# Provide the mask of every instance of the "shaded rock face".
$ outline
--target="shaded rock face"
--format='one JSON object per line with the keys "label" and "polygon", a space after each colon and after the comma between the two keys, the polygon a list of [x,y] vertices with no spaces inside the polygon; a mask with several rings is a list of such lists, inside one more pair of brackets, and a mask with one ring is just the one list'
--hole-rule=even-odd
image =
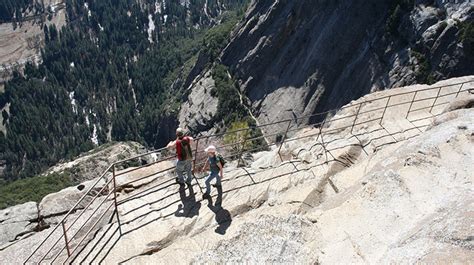
{"label": "shaded rock face", "polygon": [[470,62],[473,60],[472,54],[461,40],[461,28],[463,23],[472,22],[474,18],[474,3],[471,1],[459,1],[451,3],[448,1],[433,1],[430,3],[417,5],[415,9],[403,19],[398,29],[401,39],[409,43],[408,47],[398,47],[402,49],[410,48],[423,54],[432,71],[432,77],[436,80],[452,77],[472,74],[473,68]]}
{"label": "shaded rock face", "polygon": [[210,94],[212,89],[215,89],[215,83],[210,72],[206,72],[202,77],[197,78],[190,88],[190,93],[186,102],[181,107],[179,115],[179,123],[191,129],[192,132],[200,132],[210,130],[209,124],[212,124],[212,119],[217,111],[218,99]]}
{"label": "shaded rock face", "polygon": [[165,145],[169,143],[169,141],[176,138],[176,127],[177,129],[179,124],[178,121],[177,114],[170,114],[172,115],[167,115],[160,120],[160,124],[157,128],[157,132],[155,136],[156,138],[156,145],[154,146],[167,146]]}
{"label": "shaded rock face", "polygon": [[287,109],[292,109],[298,114],[309,114],[339,107],[356,98],[375,90],[422,82],[428,79],[427,73],[433,73],[429,78],[435,80],[472,73],[474,70],[469,63],[469,58],[458,39],[460,22],[472,20],[472,4],[467,1],[459,1],[455,4],[443,4],[442,1],[426,3],[417,3],[415,8],[409,7],[400,14],[399,22],[393,26],[395,33],[388,33],[387,20],[394,12],[398,1],[309,1],[253,1],[244,20],[235,33],[232,40],[223,53],[222,62],[229,66],[235,78],[239,80],[242,92],[250,99],[253,110],[261,123],[291,117]]}

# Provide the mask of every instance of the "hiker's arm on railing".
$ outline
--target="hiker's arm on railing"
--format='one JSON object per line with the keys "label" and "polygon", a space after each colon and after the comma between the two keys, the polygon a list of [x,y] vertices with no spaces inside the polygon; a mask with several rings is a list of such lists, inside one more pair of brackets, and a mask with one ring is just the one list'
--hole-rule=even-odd
{"label": "hiker's arm on railing", "polygon": [[171,141],[171,143],[170,141],[166,147],[167,148],[171,148],[176,146],[176,141]]}

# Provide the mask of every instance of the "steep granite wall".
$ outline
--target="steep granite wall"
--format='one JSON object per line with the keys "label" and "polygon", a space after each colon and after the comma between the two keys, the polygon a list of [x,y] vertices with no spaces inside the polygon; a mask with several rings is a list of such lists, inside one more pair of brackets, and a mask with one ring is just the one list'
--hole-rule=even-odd
{"label": "steep granite wall", "polygon": [[451,77],[464,75],[473,73],[472,57],[465,42],[461,41],[462,28],[472,22],[474,4],[470,1],[457,1],[456,4],[443,1],[385,1],[372,0],[366,1],[314,1],[310,0],[294,1],[253,1],[247,12],[245,19],[236,31],[230,43],[223,52],[222,62],[230,67],[232,73],[241,85],[241,90],[250,99],[253,110],[261,123],[291,117],[290,108],[298,114],[309,114],[339,107],[371,91],[417,83],[429,83]]}

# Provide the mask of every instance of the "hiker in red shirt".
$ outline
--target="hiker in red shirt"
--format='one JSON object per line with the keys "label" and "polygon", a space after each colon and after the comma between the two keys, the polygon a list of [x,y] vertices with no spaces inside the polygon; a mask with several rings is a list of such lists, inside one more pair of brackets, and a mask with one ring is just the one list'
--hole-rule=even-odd
{"label": "hiker in red shirt", "polygon": [[[175,147],[176,149],[177,159],[176,170],[177,176],[176,180],[180,185],[184,185],[184,183],[191,185],[193,175],[192,170],[193,165],[192,160],[192,150],[191,145],[193,141],[193,138],[189,136],[185,136],[184,130],[179,127],[176,131],[177,140],[170,142],[167,146],[168,148]],[[187,179],[185,181],[184,178],[185,173],[187,175]]]}

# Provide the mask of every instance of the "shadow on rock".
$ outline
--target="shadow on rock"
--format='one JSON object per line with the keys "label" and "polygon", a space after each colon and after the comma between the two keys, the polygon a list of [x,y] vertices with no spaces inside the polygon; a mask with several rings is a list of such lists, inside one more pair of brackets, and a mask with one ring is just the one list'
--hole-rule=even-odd
{"label": "shadow on rock", "polygon": [[222,187],[217,187],[218,194],[216,200],[215,204],[213,204],[212,197],[208,199],[208,206],[211,211],[215,213],[215,219],[218,224],[218,226],[215,230],[216,233],[223,235],[225,234],[227,230],[230,226],[232,222],[232,218],[230,212],[222,207],[222,197],[223,193],[222,191]]}
{"label": "shadow on rock", "polygon": [[182,204],[179,204],[175,214],[176,217],[182,217],[191,218],[199,215],[199,211],[201,207],[201,203],[196,201],[195,193],[194,193],[192,185],[187,186],[189,190],[189,194],[190,195],[186,196],[186,190],[184,186],[185,185],[181,186],[180,185],[179,191],[180,197]]}

